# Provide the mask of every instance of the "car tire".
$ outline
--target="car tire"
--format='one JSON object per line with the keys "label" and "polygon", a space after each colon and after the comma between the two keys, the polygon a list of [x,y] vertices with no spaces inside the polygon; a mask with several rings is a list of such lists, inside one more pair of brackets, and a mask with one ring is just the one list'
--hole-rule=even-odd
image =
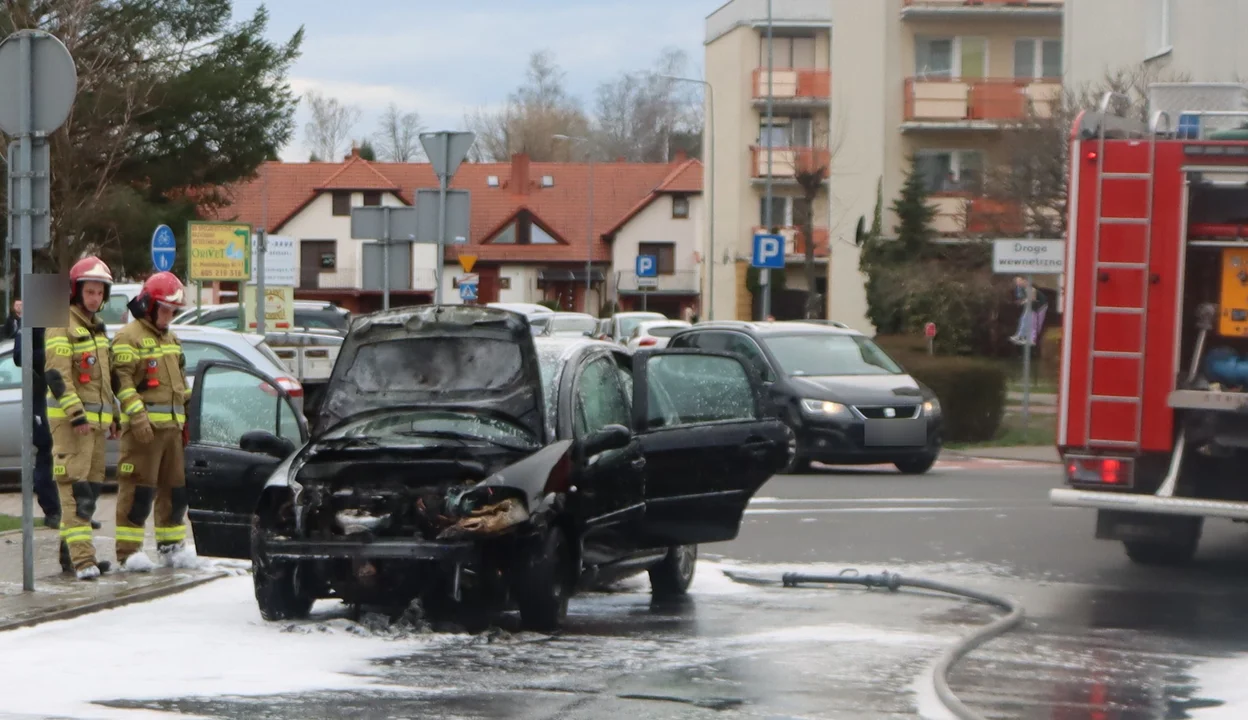
{"label": "car tire", "polygon": [[316,597],[299,582],[298,564],[294,562],[272,560],[263,553],[256,550],[253,542],[253,579],[255,595],[261,616],[266,621],[297,620],[307,618]]}
{"label": "car tire", "polygon": [[570,547],[561,528],[551,527],[539,544],[529,556],[518,573],[516,591],[516,600],[520,613],[522,626],[526,629],[542,632],[552,632],[559,629],[566,617],[568,600],[573,591]]}
{"label": "car tire", "polygon": [[652,596],[657,599],[664,599],[681,597],[686,595],[694,577],[698,553],[697,545],[672,546],[663,560],[648,570],[652,591]]}
{"label": "car tire", "polygon": [[791,422],[787,420],[783,421],[789,432],[789,462],[778,472],[785,475],[802,474],[809,472],[812,461],[806,456],[801,453],[801,449],[798,442],[796,430]]}
{"label": "car tire", "polygon": [[904,460],[897,461],[893,464],[902,474],[909,475],[919,475],[926,474],[934,465],[937,458],[937,454],[933,454],[916,458],[911,458]]}
{"label": "car tire", "polygon": [[1190,563],[1194,557],[1198,546],[1198,540],[1179,544],[1163,544],[1138,541],[1124,541],[1124,545],[1127,556],[1133,563],[1148,566],[1181,566]]}

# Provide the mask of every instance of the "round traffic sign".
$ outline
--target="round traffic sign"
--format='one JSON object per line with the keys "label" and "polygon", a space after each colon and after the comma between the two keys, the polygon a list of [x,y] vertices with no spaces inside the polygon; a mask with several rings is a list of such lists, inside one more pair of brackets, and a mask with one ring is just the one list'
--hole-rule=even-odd
{"label": "round traffic sign", "polygon": [[926,337],[931,338],[936,336],[936,330],[937,332],[936,324],[932,322],[928,322],[925,326],[924,331]]}
{"label": "round traffic sign", "polygon": [[176,239],[171,229],[165,225],[160,225],[154,231],[151,243],[151,254],[154,268],[160,272],[166,272],[172,269],[176,255]]}
{"label": "round traffic sign", "polygon": [[0,131],[11,136],[21,134],[21,111],[26,107],[21,97],[23,60],[22,55],[23,37],[28,37],[30,49],[31,112],[33,132],[50,133],[61,127],[68,117],[77,93],[77,77],[73,58],[63,43],[50,33],[34,30],[21,30],[0,41]]}

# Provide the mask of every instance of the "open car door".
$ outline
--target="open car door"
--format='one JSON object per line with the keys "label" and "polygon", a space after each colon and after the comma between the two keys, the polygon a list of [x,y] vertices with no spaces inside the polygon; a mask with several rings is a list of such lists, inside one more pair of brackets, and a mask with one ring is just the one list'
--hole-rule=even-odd
{"label": "open car door", "polygon": [[297,411],[288,393],[273,381],[250,367],[230,362],[210,361],[198,365],[188,416],[189,442],[184,455],[189,505],[188,513],[198,556],[249,559],[251,520],[264,485],[278,465],[307,441],[308,431],[304,418]]}
{"label": "open car door", "polygon": [[788,443],[785,425],[761,413],[761,380],[742,358],[728,354],[686,349],[639,352],[633,358],[633,428],[641,440],[645,461],[645,510],[642,537],[643,547],[665,547],[731,540],[737,536],[744,509],[756,491],[787,462]]}

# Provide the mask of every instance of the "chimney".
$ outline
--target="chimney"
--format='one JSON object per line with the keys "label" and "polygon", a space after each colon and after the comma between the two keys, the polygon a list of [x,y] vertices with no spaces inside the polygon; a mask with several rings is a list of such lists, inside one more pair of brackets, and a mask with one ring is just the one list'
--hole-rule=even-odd
{"label": "chimney", "polygon": [[689,159],[686,151],[682,149],[677,149],[674,154],[671,162],[674,164],[682,163]]}
{"label": "chimney", "polygon": [[524,195],[528,195],[530,188],[530,160],[527,153],[514,153],[511,159],[511,176],[509,184],[512,189],[513,194]]}
{"label": "chimney", "polygon": [[344,160],[348,161],[353,158],[360,158],[360,151],[358,146],[353,140],[350,152]]}

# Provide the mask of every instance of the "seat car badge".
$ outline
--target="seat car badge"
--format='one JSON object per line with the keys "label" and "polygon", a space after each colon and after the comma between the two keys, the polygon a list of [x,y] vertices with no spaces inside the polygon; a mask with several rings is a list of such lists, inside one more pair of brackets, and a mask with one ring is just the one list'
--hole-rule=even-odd
{"label": "seat car badge", "polygon": [[884,414],[886,418],[896,418],[896,413],[895,409],[890,407],[884,409]]}

